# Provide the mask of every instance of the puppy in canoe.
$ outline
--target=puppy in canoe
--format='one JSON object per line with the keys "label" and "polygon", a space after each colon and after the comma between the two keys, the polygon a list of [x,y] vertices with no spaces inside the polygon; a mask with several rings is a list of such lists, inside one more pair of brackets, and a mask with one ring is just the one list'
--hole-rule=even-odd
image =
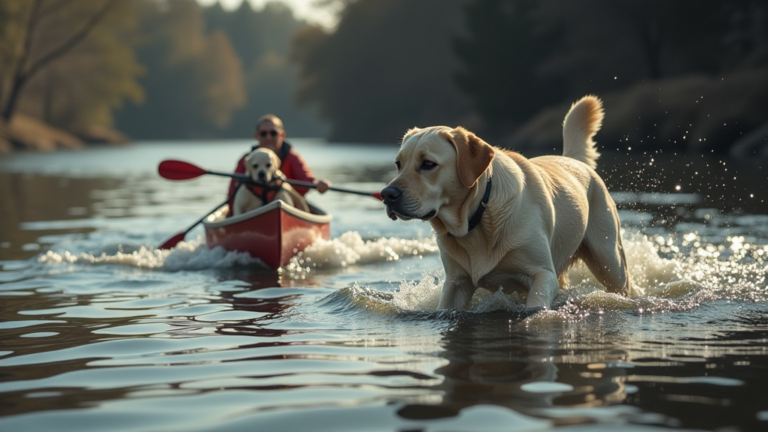
{"label": "puppy in canoe", "polygon": [[602,180],[594,170],[599,154],[592,139],[602,124],[603,112],[601,100],[588,95],[575,103],[565,117],[563,128],[564,148],[562,156],[545,156],[528,159],[518,153],[491,146],[467,129],[442,126],[411,129],[405,134],[396,161],[398,175],[381,192],[388,216],[393,219],[429,221],[435,232],[446,276],[439,305],[439,309],[466,309],[478,286],[495,291],[501,286],[505,292],[519,291],[526,299],[526,306],[531,311],[550,307],[559,290],[568,286],[567,269],[578,260],[584,261],[592,273],[610,292],[628,295],[632,288],[620,234],[620,223],[615,204]]}
{"label": "puppy in canoe", "polygon": [[309,211],[308,205],[302,196],[295,191],[290,184],[281,181],[283,175],[280,169],[281,162],[278,156],[272,150],[265,148],[257,148],[245,157],[246,174],[257,184],[242,184],[235,194],[232,215],[236,216],[256,209],[275,200],[281,200],[288,204],[305,211]]}

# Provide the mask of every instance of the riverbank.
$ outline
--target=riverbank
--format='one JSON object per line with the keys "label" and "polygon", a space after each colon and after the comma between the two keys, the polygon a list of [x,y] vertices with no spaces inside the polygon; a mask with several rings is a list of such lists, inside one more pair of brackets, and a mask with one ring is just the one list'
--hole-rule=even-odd
{"label": "riverbank", "polygon": [[78,149],[90,144],[124,144],[130,141],[129,137],[115,130],[100,126],[85,126],[64,131],[32,117],[22,114],[15,114],[9,124],[0,120],[0,153],[10,153],[16,151],[51,151],[59,149]]}
{"label": "riverbank", "polygon": [[[626,90],[598,95],[604,101],[605,121],[596,138],[598,145],[610,150],[625,151],[631,149],[674,151],[697,154],[719,154],[737,158],[768,158],[768,66],[730,74],[722,77],[690,76],[640,83]],[[511,136],[505,140],[504,145],[517,150],[549,151],[562,145],[562,120],[570,105],[570,101],[545,109],[524,124]]]}

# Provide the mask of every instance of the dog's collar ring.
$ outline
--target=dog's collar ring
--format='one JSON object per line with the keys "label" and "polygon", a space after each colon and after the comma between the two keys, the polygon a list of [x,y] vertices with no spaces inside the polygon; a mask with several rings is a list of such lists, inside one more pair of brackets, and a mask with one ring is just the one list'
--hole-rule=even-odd
{"label": "dog's collar ring", "polygon": [[[480,222],[488,203],[490,195],[492,184],[492,176],[489,176],[488,179],[486,189],[480,205],[469,221],[467,233],[468,233],[477,226]],[[449,232],[448,231],[448,237],[456,237]]]}

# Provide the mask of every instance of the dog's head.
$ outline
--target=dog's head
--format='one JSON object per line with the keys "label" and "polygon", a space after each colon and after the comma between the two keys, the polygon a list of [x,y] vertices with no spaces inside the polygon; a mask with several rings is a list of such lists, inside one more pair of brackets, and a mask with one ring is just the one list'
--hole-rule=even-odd
{"label": "dog's head", "polygon": [[461,127],[452,129],[443,125],[424,129],[413,128],[406,133],[396,160],[398,175],[380,192],[386,206],[387,215],[394,220],[398,218],[403,220],[418,219],[426,221],[440,214],[441,209],[447,205],[463,202],[492,161],[495,154],[492,147],[472,133]]}
{"label": "dog's head", "polygon": [[257,148],[245,157],[245,164],[246,174],[253,180],[259,183],[269,183],[273,181],[279,171],[281,163],[280,159],[272,150],[265,148]]}

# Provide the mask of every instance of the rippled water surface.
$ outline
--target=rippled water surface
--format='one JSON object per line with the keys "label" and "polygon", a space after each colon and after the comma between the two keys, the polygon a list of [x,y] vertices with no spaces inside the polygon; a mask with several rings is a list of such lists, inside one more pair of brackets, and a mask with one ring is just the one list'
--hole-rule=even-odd
{"label": "rippled water surface", "polygon": [[[657,430],[672,428],[707,430],[768,430],[768,207],[765,202],[766,173],[758,162],[748,164],[690,155],[641,154],[604,155],[599,168],[621,210],[624,240],[637,292],[629,299],[605,293],[583,266],[570,271],[572,287],[558,296],[554,310],[523,318],[520,298],[479,290],[469,312],[435,311],[444,274],[428,223],[390,221],[376,199],[340,193],[311,194],[309,199],[334,215],[331,241],[317,243],[279,272],[269,271],[249,256],[206,247],[199,227],[172,251],[160,251],[154,247],[185,228],[223,200],[228,180],[211,176],[183,182],[164,181],[155,172],[158,161],[169,158],[183,159],[213,170],[229,171],[250,142],[141,143],[126,147],[43,154],[16,154],[0,160],[0,431],[414,431]],[[395,147],[335,146],[312,140],[295,141],[317,174],[342,187],[377,192],[393,175]]]}

